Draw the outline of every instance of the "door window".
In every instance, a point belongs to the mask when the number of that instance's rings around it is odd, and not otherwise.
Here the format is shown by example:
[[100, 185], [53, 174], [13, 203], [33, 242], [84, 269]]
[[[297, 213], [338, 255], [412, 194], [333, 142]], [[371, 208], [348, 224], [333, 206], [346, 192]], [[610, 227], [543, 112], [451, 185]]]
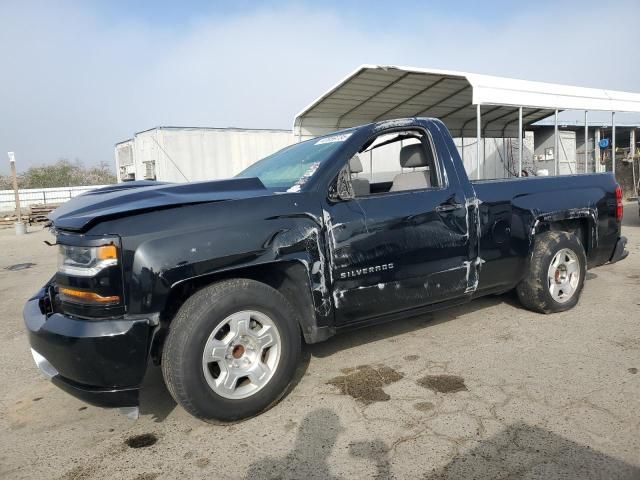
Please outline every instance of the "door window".
[[350, 176], [356, 198], [398, 192], [442, 187], [441, 176], [432, 143], [426, 132], [417, 130], [403, 131], [383, 134], [366, 143], [360, 152], [350, 159], [349, 164]]

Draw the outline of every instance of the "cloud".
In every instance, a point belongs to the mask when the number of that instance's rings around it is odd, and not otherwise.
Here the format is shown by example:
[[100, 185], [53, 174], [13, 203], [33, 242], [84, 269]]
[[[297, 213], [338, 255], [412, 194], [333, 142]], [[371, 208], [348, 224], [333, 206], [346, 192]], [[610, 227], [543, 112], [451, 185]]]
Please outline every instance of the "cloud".
[[[78, 158], [89, 164], [113, 160], [113, 144], [139, 131], [157, 125], [186, 125], [290, 128], [294, 114], [361, 63], [394, 64], [453, 69], [588, 86], [637, 91], [640, 66], [628, 53], [640, 40], [635, 23], [640, 14], [638, 2], [613, 4], [553, 2], [504, 16], [497, 20], [457, 15], [455, 10], [434, 14], [416, 4], [387, 14], [385, 5], [365, 11], [353, 8], [290, 5], [216, 15], [204, 15], [176, 27], [169, 22], [151, 24], [140, 17], [106, 15], [90, 3], [28, 2], [0, 3], [0, 18], [4, 19], [0, 34], [0, 158], [9, 150], [15, 150], [20, 167], [55, 161], [59, 157]], [[6, 171], [6, 162], [0, 159], [0, 171]]]

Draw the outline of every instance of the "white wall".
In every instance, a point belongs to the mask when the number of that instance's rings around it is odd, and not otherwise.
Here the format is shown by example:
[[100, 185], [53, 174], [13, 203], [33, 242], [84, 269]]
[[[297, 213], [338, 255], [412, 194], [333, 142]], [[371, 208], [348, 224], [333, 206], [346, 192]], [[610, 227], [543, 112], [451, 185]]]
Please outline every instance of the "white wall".
[[[555, 147], [554, 128], [536, 130], [535, 145], [536, 166], [549, 170], [549, 174], [553, 176], [555, 169], [554, 151]], [[568, 130], [559, 130], [559, 174], [563, 175], [579, 173], [577, 162], [576, 149], [576, 132]], [[550, 149], [551, 155], [544, 154]], [[583, 167], [580, 171], [584, 171]]]
[[[137, 134], [132, 141], [133, 165], [128, 169], [135, 173], [135, 180], [142, 180], [145, 176], [145, 162], [155, 161], [156, 179], [160, 181], [180, 182], [218, 179], [232, 177], [253, 163], [293, 143], [294, 139], [292, 132], [277, 130], [212, 129], [198, 128], [159, 128]], [[116, 150], [116, 167], [121, 181], [117, 145]]]

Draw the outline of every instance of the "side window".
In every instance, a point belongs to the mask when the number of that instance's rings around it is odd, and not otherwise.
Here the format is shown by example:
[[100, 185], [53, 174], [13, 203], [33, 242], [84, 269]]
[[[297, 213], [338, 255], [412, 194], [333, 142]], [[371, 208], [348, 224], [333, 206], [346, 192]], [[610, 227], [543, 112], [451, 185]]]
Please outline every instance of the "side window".
[[351, 181], [355, 195], [359, 197], [402, 191], [440, 187], [441, 183], [433, 147], [430, 140], [423, 131], [411, 131], [395, 132], [381, 135], [368, 142], [362, 150], [350, 160], [349, 164]]

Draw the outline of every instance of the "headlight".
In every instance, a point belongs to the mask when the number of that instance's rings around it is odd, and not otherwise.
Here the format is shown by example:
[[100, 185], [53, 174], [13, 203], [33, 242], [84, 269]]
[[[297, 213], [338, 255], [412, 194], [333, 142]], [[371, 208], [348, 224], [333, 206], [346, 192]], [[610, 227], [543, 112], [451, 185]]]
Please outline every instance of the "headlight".
[[[88, 319], [120, 316], [125, 311], [124, 300], [124, 293], [119, 244], [117, 238], [81, 238], [59, 235], [58, 269], [56, 277], [55, 299], [60, 301], [60, 311], [66, 314]], [[84, 246], [79, 242], [87, 242]]]
[[92, 277], [104, 269], [118, 264], [117, 249], [115, 245], [108, 245], [93, 247], [86, 247], [63, 245], [59, 245], [58, 264], [58, 271], [67, 275], [85, 277]]

